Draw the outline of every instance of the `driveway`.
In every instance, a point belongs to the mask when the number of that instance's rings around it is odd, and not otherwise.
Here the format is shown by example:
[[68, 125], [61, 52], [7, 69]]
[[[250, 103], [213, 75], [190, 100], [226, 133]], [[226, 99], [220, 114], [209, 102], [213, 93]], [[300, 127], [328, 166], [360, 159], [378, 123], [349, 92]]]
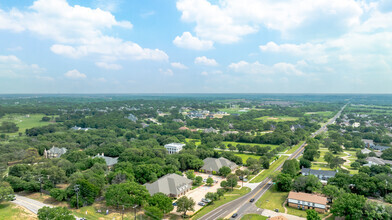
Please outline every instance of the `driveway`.
[[23, 196], [15, 195], [16, 199], [13, 201], [12, 202], [29, 210], [35, 214], [37, 214], [39, 209], [45, 206], [53, 207], [53, 206], [45, 204], [39, 201], [34, 200]]

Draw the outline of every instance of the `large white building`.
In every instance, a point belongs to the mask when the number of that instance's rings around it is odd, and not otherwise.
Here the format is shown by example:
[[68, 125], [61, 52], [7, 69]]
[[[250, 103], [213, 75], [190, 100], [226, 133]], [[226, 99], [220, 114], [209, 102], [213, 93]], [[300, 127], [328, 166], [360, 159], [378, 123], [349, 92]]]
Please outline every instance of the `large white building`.
[[169, 143], [171, 144], [167, 144], [164, 146], [167, 150], [169, 154], [173, 154], [178, 153], [182, 150], [183, 146], [185, 146], [185, 144], [179, 143]]

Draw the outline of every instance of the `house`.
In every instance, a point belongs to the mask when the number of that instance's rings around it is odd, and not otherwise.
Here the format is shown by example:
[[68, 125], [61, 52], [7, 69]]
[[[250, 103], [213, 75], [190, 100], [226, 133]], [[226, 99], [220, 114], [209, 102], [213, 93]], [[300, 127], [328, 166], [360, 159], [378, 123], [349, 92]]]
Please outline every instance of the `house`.
[[189, 130], [191, 130], [187, 127], [185, 126], [181, 127], [178, 129], [182, 131]]
[[207, 129], [204, 129], [203, 132], [205, 133], [218, 133], [218, 130], [215, 129], [211, 127]]
[[335, 176], [337, 172], [333, 171], [323, 170], [315, 170], [307, 168], [302, 168], [301, 171], [302, 175], [306, 176], [311, 175], [313, 175], [317, 177], [320, 181], [325, 182], [330, 178], [334, 177]]
[[296, 125], [291, 125], [290, 130], [293, 132], [296, 130], [301, 128], [302, 130], [303, 126], [299, 124], [294, 124]]
[[51, 159], [54, 158], [59, 158], [59, 157], [67, 152], [67, 149], [65, 148], [58, 148], [53, 146], [51, 149], [47, 150], [45, 148], [44, 153], [44, 157], [47, 158]]
[[368, 148], [370, 148], [370, 146], [374, 146], [374, 141], [370, 139], [362, 139], [362, 141], [366, 144], [364, 145]]
[[389, 146], [378, 146], [374, 145], [369, 147], [372, 148], [370, 149], [382, 151], [389, 148]]
[[361, 153], [366, 154], [368, 154], [373, 151], [370, 150], [365, 148], [366, 149], [362, 149], [361, 152]]
[[118, 157], [110, 157], [104, 156], [104, 153], [100, 154], [98, 153], [97, 155], [92, 158], [103, 158], [105, 161], [108, 167], [112, 167], [116, 164], [118, 163]]
[[212, 158], [210, 157], [203, 160], [204, 164], [202, 168], [200, 169], [202, 172], [211, 173], [219, 173], [219, 169], [223, 167], [224, 166], [228, 167], [232, 170], [236, 168], [237, 168], [237, 164], [227, 159], [222, 157], [218, 158]]
[[71, 130], [79, 131], [77, 130], [87, 131], [91, 129], [92, 128], [87, 127], [89, 128], [84, 128], [76, 126], [72, 126], [74, 127], [71, 127]]
[[172, 154], [179, 153], [185, 145], [186, 144], [178, 143], [169, 143], [171, 144], [167, 144], [164, 146], [167, 150], [169, 154]]
[[328, 211], [327, 200], [327, 198], [322, 196], [300, 192], [290, 192], [288, 196], [287, 201], [288, 206], [295, 208], [307, 210], [305, 209], [313, 209], [318, 212], [320, 213], [324, 213]]
[[149, 124], [143, 123], [141, 123], [143, 129], [144, 128], [145, 128], [149, 126]]
[[380, 158], [374, 157], [367, 157], [366, 160], [368, 163], [363, 166], [381, 165], [389, 164], [392, 165], [392, 161], [386, 160]]
[[173, 119], [173, 122], [183, 123], [185, 122], [181, 119]]
[[185, 195], [185, 193], [191, 190], [192, 186], [192, 180], [186, 178], [177, 174], [171, 173], [173, 174], [168, 174], [160, 178], [156, 181], [152, 183], [148, 183], [144, 184], [151, 195], [155, 195], [153, 194], [160, 192], [170, 197], [179, 197]]
[[134, 122], [136, 122], [138, 119], [135, 115], [131, 114], [130, 113], [128, 117], [126, 117], [126, 118]]

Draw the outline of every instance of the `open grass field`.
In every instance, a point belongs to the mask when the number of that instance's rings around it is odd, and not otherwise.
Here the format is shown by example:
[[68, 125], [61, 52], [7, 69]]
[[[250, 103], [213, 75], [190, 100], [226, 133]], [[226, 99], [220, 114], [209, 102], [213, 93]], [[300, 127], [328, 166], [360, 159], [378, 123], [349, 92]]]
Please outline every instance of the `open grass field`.
[[265, 170], [264, 170], [257, 176], [251, 181], [249, 182], [253, 183], [256, 183], [261, 182], [267, 177], [273, 174], [274, 174], [274, 170], [288, 158], [288, 156], [281, 156], [280, 158], [271, 165], [269, 169]]
[[242, 114], [247, 112], [248, 111], [253, 110], [260, 111], [258, 110], [263, 110], [265, 109], [254, 108], [248, 109], [245, 111], [239, 111], [245, 109], [243, 108], [221, 108], [223, 109], [219, 109], [219, 111], [228, 112], [226, 113], [233, 114]]
[[197, 139], [193, 139], [187, 138], [185, 139], [186, 143], [193, 141], [195, 141], [195, 145], [197, 146], [201, 144], [201, 141]]
[[298, 117], [282, 116], [265, 116], [257, 118], [255, 120], [272, 121], [280, 122], [289, 121], [295, 121], [299, 119]]
[[288, 192], [279, 192], [276, 190], [276, 186], [274, 185], [267, 191], [264, 194], [256, 203], [256, 206], [260, 208], [271, 210], [279, 209], [279, 212], [284, 212], [283, 204], [286, 199], [288, 195]]
[[227, 146], [229, 144], [233, 144], [231, 145], [235, 146], [239, 144], [246, 145], [253, 145], [251, 146], [257, 145], [263, 147], [270, 146], [272, 151], [272, 149], [274, 149], [280, 145], [264, 144], [250, 143], [238, 142], [224, 141], [223, 143]]
[[231, 192], [227, 192], [220, 200], [216, 201], [215, 200], [213, 204], [207, 206], [197, 213], [192, 219], [197, 219], [208, 213], [213, 210], [224, 204], [234, 200], [250, 192], [250, 188], [246, 187], [242, 187], [244, 188], [240, 189], [241, 190], [235, 189]]
[[[335, 154], [333, 155], [338, 156], [346, 160], [347, 161], [344, 165], [342, 166], [350, 171], [350, 174], [354, 174], [358, 173], [358, 170], [352, 169], [353, 168], [349, 165], [357, 159], [355, 150], [343, 150], [345, 151], [337, 154]], [[325, 154], [330, 151], [326, 148], [321, 148], [319, 149], [320, 153], [320, 157], [315, 159], [315, 160], [312, 164], [312, 169], [331, 170], [324, 159]]]
[[13, 136], [11, 135], [16, 135], [20, 132], [24, 134], [25, 130], [30, 128], [43, 126], [48, 125], [55, 122], [44, 122], [40, 120], [46, 115], [42, 114], [20, 115], [14, 114], [8, 114], [1, 118], [0, 119], [0, 125], [2, 121], [13, 122], [19, 127], [19, 131], [14, 133], [5, 133], [7, 134]]
[[257, 160], [262, 156], [260, 156], [252, 154], [240, 153], [236, 153], [233, 155], [241, 157], [242, 160], [245, 165], [247, 159], [249, 158], [253, 158]]
[[8, 219], [12, 219], [19, 220], [17, 219], [30, 220], [36, 220], [38, 219], [36, 215], [10, 202], [4, 202], [0, 204], [0, 219], [4, 219], [4, 220]]
[[242, 220], [266, 220], [269, 218], [261, 215], [255, 214], [246, 214], [248, 215], [244, 215], [241, 219]]

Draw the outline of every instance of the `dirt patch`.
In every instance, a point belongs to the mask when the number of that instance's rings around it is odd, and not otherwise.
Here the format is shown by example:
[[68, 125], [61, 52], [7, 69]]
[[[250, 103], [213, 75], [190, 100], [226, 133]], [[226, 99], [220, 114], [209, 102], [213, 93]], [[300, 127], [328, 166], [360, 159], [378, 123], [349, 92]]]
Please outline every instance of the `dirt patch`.
[[280, 118], [272, 117], [267, 118], [270, 120], [278, 120]]

